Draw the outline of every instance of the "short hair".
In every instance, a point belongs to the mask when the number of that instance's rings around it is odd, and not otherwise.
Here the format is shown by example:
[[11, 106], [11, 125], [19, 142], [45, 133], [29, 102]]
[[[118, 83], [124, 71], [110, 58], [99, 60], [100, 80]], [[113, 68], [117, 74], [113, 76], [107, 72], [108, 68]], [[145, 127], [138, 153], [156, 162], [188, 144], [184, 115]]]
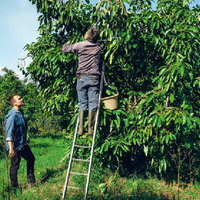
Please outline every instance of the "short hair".
[[12, 106], [14, 106], [15, 101], [14, 97], [16, 96], [20, 96], [17, 94], [12, 94], [14, 95], [10, 96], [9, 101]]
[[92, 27], [86, 32], [87, 38], [88, 36], [87, 40], [89, 40], [91, 42], [97, 42], [97, 41], [99, 37], [99, 30], [95, 29], [97, 28]]

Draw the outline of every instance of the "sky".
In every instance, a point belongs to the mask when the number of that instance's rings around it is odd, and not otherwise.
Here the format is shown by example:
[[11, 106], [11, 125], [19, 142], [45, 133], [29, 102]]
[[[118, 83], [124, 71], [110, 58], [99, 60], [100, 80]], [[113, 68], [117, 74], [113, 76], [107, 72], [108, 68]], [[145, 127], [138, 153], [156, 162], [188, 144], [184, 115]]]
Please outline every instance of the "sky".
[[[24, 46], [29, 43], [36, 41], [39, 34], [37, 31], [39, 24], [37, 20], [39, 15], [38, 15], [36, 10], [36, 6], [31, 4], [28, 0], [0, 0], [0, 70], [5, 67], [12, 70], [22, 79], [23, 79], [21, 72], [17, 66], [18, 64], [18, 58], [22, 58], [26, 57], [27, 53], [24, 49]], [[192, 6], [196, 4], [200, 4], [200, 0], [196, 0], [192, 4]], [[90, 0], [91, 3], [96, 4], [99, 0]], [[26, 59], [26, 67], [31, 61], [31, 59]]]

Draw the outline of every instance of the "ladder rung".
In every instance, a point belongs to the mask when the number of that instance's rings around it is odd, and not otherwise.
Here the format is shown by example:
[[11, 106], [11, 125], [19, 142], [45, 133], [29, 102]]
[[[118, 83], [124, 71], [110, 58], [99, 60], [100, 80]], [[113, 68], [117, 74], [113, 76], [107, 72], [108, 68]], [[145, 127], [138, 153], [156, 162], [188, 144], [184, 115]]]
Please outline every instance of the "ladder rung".
[[77, 161], [86, 162], [90, 162], [90, 160], [79, 159], [73, 158], [72, 159], [72, 160]]
[[84, 146], [78, 145], [74, 145], [75, 147], [84, 148], [91, 148], [91, 146]]
[[76, 187], [72, 186], [67, 186], [67, 188], [77, 189], [81, 190], [85, 190], [85, 188]]
[[72, 172], [69, 173], [71, 174], [82, 175], [87, 176], [89, 174], [84, 173]]

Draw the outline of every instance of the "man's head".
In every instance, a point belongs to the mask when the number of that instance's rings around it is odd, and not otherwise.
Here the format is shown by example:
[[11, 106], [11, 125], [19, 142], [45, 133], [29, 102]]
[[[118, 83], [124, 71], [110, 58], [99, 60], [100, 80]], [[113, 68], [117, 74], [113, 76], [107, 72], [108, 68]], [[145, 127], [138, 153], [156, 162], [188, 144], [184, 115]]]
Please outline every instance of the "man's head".
[[17, 94], [15, 94], [11, 96], [10, 99], [10, 103], [12, 106], [13, 107], [19, 107], [19, 108], [24, 105], [23, 99]]
[[99, 37], [99, 32], [96, 28], [92, 27], [85, 33], [85, 36], [84, 36], [86, 40], [87, 40], [91, 42], [97, 42], [97, 41]]

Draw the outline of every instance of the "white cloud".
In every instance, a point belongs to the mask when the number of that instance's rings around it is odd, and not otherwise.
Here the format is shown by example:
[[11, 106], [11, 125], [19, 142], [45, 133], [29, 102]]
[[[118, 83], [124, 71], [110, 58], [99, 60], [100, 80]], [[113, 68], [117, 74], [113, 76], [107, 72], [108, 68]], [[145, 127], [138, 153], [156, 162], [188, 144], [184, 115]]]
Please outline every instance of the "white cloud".
[[[15, 74], [20, 80], [24, 80], [25, 76], [20, 72], [16, 73]], [[2, 71], [1, 72], [2, 68], [3, 67], [0, 67], [0, 74], [2, 76], [6, 73]]]
[[23, 74], [19, 72], [20, 73], [15, 73], [17, 77], [21, 80], [25, 80], [23, 79], [25, 78]]

